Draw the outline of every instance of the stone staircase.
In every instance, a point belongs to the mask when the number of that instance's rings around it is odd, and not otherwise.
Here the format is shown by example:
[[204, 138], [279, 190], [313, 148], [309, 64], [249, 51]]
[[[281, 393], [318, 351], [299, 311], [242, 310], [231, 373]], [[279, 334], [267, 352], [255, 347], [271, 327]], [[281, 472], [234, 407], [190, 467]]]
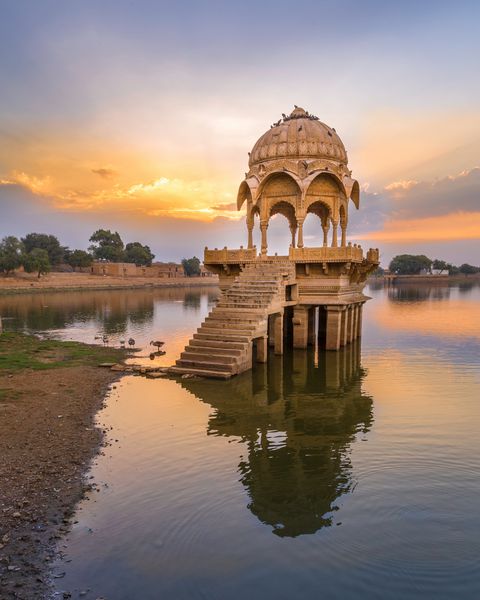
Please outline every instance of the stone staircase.
[[223, 293], [217, 305], [208, 315], [170, 371], [176, 374], [192, 374], [206, 377], [227, 378], [252, 368], [252, 343], [254, 339], [267, 335], [268, 315], [280, 311], [285, 301], [285, 285], [292, 282], [295, 277], [295, 266], [287, 260], [266, 261], [259, 259], [252, 263], [248, 263], [227, 291]]

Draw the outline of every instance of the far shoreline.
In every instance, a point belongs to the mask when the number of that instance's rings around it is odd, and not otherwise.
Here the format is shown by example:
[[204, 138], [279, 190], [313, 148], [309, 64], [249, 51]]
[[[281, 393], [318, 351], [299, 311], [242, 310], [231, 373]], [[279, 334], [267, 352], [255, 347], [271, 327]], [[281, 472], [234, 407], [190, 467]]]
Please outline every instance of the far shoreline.
[[68, 292], [130, 290], [146, 290], [166, 288], [213, 287], [218, 287], [218, 278], [214, 276], [210, 277], [199, 277], [171, 278], [163, 280], [141, 277], [129, 277], [95, 276], [84, 273], [52, 273], [39, 279], [25, 275], [10, 277], [0, 277], [0, 296], [22, 294]]

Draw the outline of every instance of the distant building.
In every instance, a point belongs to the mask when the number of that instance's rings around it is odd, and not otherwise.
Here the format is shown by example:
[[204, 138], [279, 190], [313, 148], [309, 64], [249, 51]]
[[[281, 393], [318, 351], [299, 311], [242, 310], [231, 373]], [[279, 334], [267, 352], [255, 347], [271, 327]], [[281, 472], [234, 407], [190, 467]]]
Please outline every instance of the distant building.
[[138, 266], [132, 263], [120, 263], [97, 261], [91, 265], [90, 270], [91, 274], [95, 275], [117, 277], [141, 277], [164, 278], [181, 278], [185, 277], [184, 269], [181, 264], [171, 262], [167, 263], [158, 262], [154, 263], [150, 266]]

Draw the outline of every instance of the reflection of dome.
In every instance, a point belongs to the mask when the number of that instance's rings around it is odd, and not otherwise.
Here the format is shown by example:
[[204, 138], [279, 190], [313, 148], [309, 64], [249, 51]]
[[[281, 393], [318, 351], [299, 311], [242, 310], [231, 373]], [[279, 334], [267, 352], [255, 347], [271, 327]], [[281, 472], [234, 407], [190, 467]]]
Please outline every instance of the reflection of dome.
[[358, 433], [368, 431], [372, 423], [372, 399], [363, 393], [362, 384], [364, 372], [360, 365], [360, 346], [355, 344], [339, 352], [318, 354], [316, 364], [314, 352], [297, 351], [278, 359], [271, 356], [267, 365], [257, 365], [255, 369], [228, 380], [220, 386], [208, 379], [188, 379], [180, 384], [197, 397], [211, 405], [214, 410], [209, 419], [208, 433], [243, 440], [246, 448], [239, 465], [240, 479], [250, 498], [248, 508], [261, 522], [270, 526], [274, 534], [280, 537], [292, 537], [312, 533], [333, 524], [340, 497], [352, 490], [353, 479], [349, 447]]
[[259, 138], [250, 154], [249, 167], [259, 163], [279, 158], [304, 159], [312, 159], [325, 158], [347, 165], [347, 156], [345, 148], [340, 138], [334, 130], [301, 108], [296, 107], [291, 114], [278, 121], [274, 126]]

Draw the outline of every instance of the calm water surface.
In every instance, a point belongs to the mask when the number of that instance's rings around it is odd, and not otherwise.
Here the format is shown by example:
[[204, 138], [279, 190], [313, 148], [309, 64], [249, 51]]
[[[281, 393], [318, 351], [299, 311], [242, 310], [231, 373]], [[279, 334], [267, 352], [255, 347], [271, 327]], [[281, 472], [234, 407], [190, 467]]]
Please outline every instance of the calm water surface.
[[[103, 596], [109, 600], [192, 599], [425, 599], [480, 599], [480, 287], [458, 287], [369, 289], [372, 299], [366, 306], [362, 343], [338, 353], [292, 351], [227, 382], [203, 380], [164, 381], [125, 376], [111, 393], [98, 421], [110, 428], [113, 443], [95, 463], [91, 473], [101, 489], [81, 503], [65, 551], [70, 562], [60, 562], [55, 569], [67, 573], [57, 588], [71, 590], [74, 598], [90, 587], [85, 599]], [[217, 297], [214, 287], [200, 290], [115, 291], [0, 298], [5, 328], [41, 331], [63, 338], [90, 341], [106, 332], [112, 345], [132, 335], [141, 350], [136, 360], [150, 363], [148, 341], [164, 339], [167, 355], [154, 358], [153, 364], [172, 364]]]

